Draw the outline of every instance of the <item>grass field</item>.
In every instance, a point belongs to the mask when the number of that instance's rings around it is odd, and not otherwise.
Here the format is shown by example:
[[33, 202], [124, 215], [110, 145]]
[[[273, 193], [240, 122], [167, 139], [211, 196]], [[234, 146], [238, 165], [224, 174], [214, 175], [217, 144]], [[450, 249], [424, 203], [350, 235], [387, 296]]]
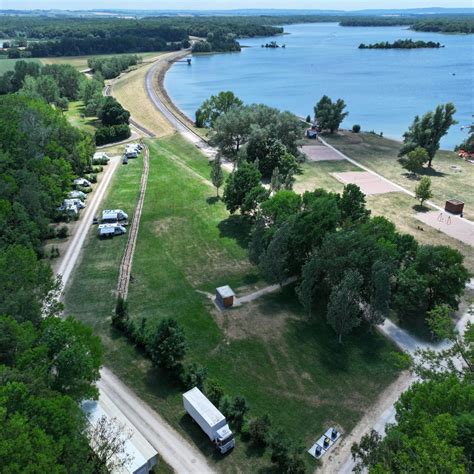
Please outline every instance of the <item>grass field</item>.
[[29, 62], [35, 62], [41, 64], [41, 60], [34, 58], [29, 58], [13, 59], [3, 58], [1, 59], [0, 60], [0, 74], [4, 74], [5, 72], [14, 70], [16, 62], [21, 60]]
[[[73, 66], [79, 70], [83, 70], [88, 68], [88, 59], [97, 57], [98, 58], [105, 58], [115, 56], [128, 55], [134, 53], [125, 53], [123, 54], [112, 54], [100, 55], [78, 56], [73, 56], [51, 57], [41, 58], [41, 61], [45, 64], [69, 64]], [[163, 53], [159, 52], [148, 52], [144, 53], [136, 53], [143, 58], [143, 62], [147, 62]]]
[[[362, 164], [404, 187], [413, 191], [418, 182], [407, 175], [405, 171], [397, 161], [397, 156], [401, 146], [399, 142], [380, 137], [376, 135], [366, 133], [356, 134], [347, 132], [332, 136], [328, 135], [325, 139], [339, 150]], [[419, 176], [428, 176], [432, 179], [433, 202], [444, 207], [445, 201], [450, 198], [456, 198], [465, 202], [465, 218], [474, 219], [474, 165], [466, 162], [459, 158], [456, 153], [448, 151], [439, 151], [433, 161], [433, 168], [424, 168]], [[450, 166], [457, 166], [460, 170], [454, 170]]]
[[112, 93], [117, 99], [131, 114], [136, 121], [151, 131], [158, 137], [166, 136], [173, 133], [173, 128], [161, 113], [157, 110], [149, 99], [145, 87], [145, 77], [150, 65], [143, 65], [135, 70], [123, 75], [117, 80], [113, 82], [113, 86]]
[[84, 106], [82, 101], [73, 101], [69, 103], [69, 107], [65, 114], [69, 122], [74, 126], [83, 130], [91, 133], [95, 133], [95, 129], [99, 124], [99, 120], [95, 117], [84, 117]]
[[[392, 359], [393, 346], [382, 337], [360, 328], [341, 346], [325, 320], [323, 311], [310, 321], [304, 316], [291, 288], [225, 313], [218, 312], [203, 292], [212, 292], [217, 285], [230, 284], [241, 294], [263, 285], [255, 268], [249, 264], [246, 255], [248, 227], [238, 219], [229, 216], [222, 203], [213, 199], [214, 191], [196, 173], [207, 179], [209, 170], [206, 158], [179, 136], [152, 141], [149, 180], [133, 267], [129, 298], [130, 316], [135, 319], [145, 318], [150, 328], [166, 315], [175, 318], [184, 328], [190, 347], [187, 362], [195, 361], [207, 367], [211, 378], [219, 381], [230, 396], [244, 395], [250, 403], [252, 416], [269, 412], [276, 428], [283, 428], [291, 439], [300, 440], [307, 448], [328, 425], [337, 424], [346, 432], [353, 427], [377, 396], [398, 375]], [[254, 451], [239, 438], [235, 450], [228, 456], [222, 457], [214, 454], [208, 439], [184, 414], [179, 388], [162, 373], [152, 368], [150, 363], [123, 338], [110, 328], [110, 319], [114, 309], [118, 269], [126, 239], [100, 241], [91, 233], [65, 301], [67, 311], [93, 326], [104, 342], [106, 364], [177, 429], [191, 439], [224, 472], [265, 472], [270, 464], [268, 452]], [[140, 159], [120, 168], [103, 207], [122, 207], [128, 212], [137, 200], [141, 163]], [[309, 470], [313, 465], [310, 457], [305, 455]]]

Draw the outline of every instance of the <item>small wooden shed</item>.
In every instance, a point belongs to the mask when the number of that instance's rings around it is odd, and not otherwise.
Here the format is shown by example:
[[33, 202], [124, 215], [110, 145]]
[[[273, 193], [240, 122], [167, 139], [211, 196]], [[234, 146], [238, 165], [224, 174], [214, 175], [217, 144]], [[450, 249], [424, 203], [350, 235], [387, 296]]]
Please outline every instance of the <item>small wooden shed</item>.
[[231, 288], [230, 286], [226, 285], [221, 287], [216, 288], [216, 301], [221, 307], [228, 308], [233, 306], [234, 302], [235, 294]]
[[461, 201], [457, 199], [450, 199], [446, 201], [445, 206], [445, 211], [454, 214], [458, 215], [463, 213], [464, 206], [464, 202]]

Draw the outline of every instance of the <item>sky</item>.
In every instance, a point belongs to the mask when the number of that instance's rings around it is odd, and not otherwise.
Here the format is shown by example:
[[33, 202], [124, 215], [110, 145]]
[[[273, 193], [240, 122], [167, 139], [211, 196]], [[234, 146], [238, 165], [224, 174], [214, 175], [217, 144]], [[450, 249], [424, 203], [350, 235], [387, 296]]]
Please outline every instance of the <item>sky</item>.
[[473, 7], [473, 0], [284, 0], [156, 0], [67, 0], [0, 0], [0, 9], [101, 9], [105, 8], [114, 9], [171, 9], [175, 10], [184, 9], [192, 10], [221, 9], [264, 8], [289, 9], [321, 9], [352, 10], [376, 8], [393, 9], [435, 7], [448, 7], [452, 8], [459, 7]]

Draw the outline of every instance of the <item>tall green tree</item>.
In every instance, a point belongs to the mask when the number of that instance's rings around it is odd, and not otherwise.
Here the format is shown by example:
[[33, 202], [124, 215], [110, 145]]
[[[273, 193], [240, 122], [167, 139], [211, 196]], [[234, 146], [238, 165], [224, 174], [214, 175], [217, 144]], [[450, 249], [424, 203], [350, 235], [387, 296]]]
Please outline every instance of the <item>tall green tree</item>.
[[328, 322], [334, 330], [339, 335], [339, 343], [342, 343], [342, 337], [350, 332], [361, 323], [361, 290], [363, 279], [361, 275], [355, 270], [348, 270], [345, 274], [340, 284], [335, 287], [331, 292], [330, 299], [327, 310], [327, 318]]
[[216, 190], [216, 194], [218, 198], [219, 196], [219, 188], [223, 185], [224, 181], [224, 175], [222, 169], [221, 160], [219, 156], [216, 156], [214, 160], [213, 161], [211, 171], [211, 176], [212, 184], [215, 186]]
[[223, 91], [216, 95], [212, 95], [209, 99], [206, 99], [196, 112], [196, 126], [203, 127], [212, 128], [219, 117], [233, 108], [237, 108], [242, 106], [243, 102], [230, 91]]
[[174, 318], [167, 318], [160, 321], [155, 330], [151, 333], [147, 344], [147, 348], [155, 365], [161, 368], [172, 371], [176, 370], [184, 357], [188, 347], [184, 333]]
[[419, 184], [415, 188], [415, 196], [420, 202], [420, 204], [422, 207], [424, 202], [432, 198], [433, 195], [431, 187], [431, 179], [426, 176], [421, 178]]
[[300, 285], [298, 286], [297, 291], [298, 298], [300, 302], [311, 317], [311, 312], [314, 304], [317, 287], [321, 279], [320, 263], [317, 254], [315, 254], [305, 263], [302, 269], [302, 273]]
[[399, 158], [399, 162], [402, 166], [405, 169], [412, 174], [415, 175], [429, 159], [428, 153], [425, 149], [420, 146], [418, 146], [410, 151], [405, 155]]
[[408, 131], [404, 135], [404, 143], [398, 155], [402, 157], [418, 147], [424, 148], [428, 154], [428, 166], [430, 167], [437, 151], [439, 150], [441, 138], [446, 134], [451, 126], [457, 123], [453, 117], [456, 111], [455, 107], [451, 102], [444, 105], [438, 105], [434, 112], [429, 112], [420, 117], [416, 116]]
[[348, 116], [348, 112], [344, 112], [346, 105], [342, 99], [338, 99], [334, 103], [328, 96], [324, 95], [314, 107], [315, 121], [322, 130], [329, 130], [331, 134], [338, 129], [343, 120]]
[[129, 124], [130, 113], [122, 107], [120, 103], [113, 97], [108, 96], [103, 99], [98, 115], [98, 116], [104, 125], [109, 126], [125, 124]]
[[281, 286], [290, 275], [289, 271], [289, 246], [291, 235], [291, 230], [289, 224], [285, 223], [277, 230], [267, 248], [261, 256], [259, 260], [259, 267], [262, 273], [269, 282], [273, 283], [277, 283]]
[[232, 213], [234, 213], [242, 207], [248, 194], [255, 188], [259, 188], [260, 186], [261, 174], [255, 165], [247, 163], [242, 163], [239, 168], [229, 175], [227, 179], [224, 191], [223, 200], [226, 204], [227, 209]]
[[341, 217], [341, 223], [350, 225], [359, 224], [368, 220], [371, 212], [366, 207], [365, 195], [356, 184], [347, 184], [344, 189], [338, 204], [339, 206]]

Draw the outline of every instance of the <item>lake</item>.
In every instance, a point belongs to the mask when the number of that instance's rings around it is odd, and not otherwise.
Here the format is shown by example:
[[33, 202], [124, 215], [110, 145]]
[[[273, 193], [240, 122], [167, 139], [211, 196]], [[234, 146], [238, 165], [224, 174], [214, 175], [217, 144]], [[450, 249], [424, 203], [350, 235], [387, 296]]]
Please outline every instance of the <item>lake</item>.
[[[286, 35], [278, 37], [244, 39], [240, 41], [245, 48], [239, 53], [231, 53], [194, 56], [192, 66], [177, 62], [166, 75], [165, 85], [172, 100], [192, 119], [195, 111], [206, 98], [223, 90], [231, 90], [246, 103], [262, 103], [292, 112], [303, 117], [313, 113], [313, 105], [325, 94], [333, 99], [344, 98], [349, 114], [343, 125], [347, 129], [359, 123], [363, 130], [381, 132], [386, 136], [400, 139], [416, 115], [432, 110], [439, 104], [453, 102], [457, 109], [456, 118], [459, 123], [452, 128], [441, 144], [446, 148], [452, 148], [466, 138], [468, 130], [460, 128], [471, 123], [474, 112], [474, 37], [470, 35], [449, 35], [409, 31], [404, 27], [341, 27], [335, 22], [285, 26]], [[391, 42], [403, 38], [440, 42], [446, 48], [403, 50], [358, 50], [359, 43]], [[260, 45], [273, 40], [286, 45], [286, 49], [262, 49]]]

